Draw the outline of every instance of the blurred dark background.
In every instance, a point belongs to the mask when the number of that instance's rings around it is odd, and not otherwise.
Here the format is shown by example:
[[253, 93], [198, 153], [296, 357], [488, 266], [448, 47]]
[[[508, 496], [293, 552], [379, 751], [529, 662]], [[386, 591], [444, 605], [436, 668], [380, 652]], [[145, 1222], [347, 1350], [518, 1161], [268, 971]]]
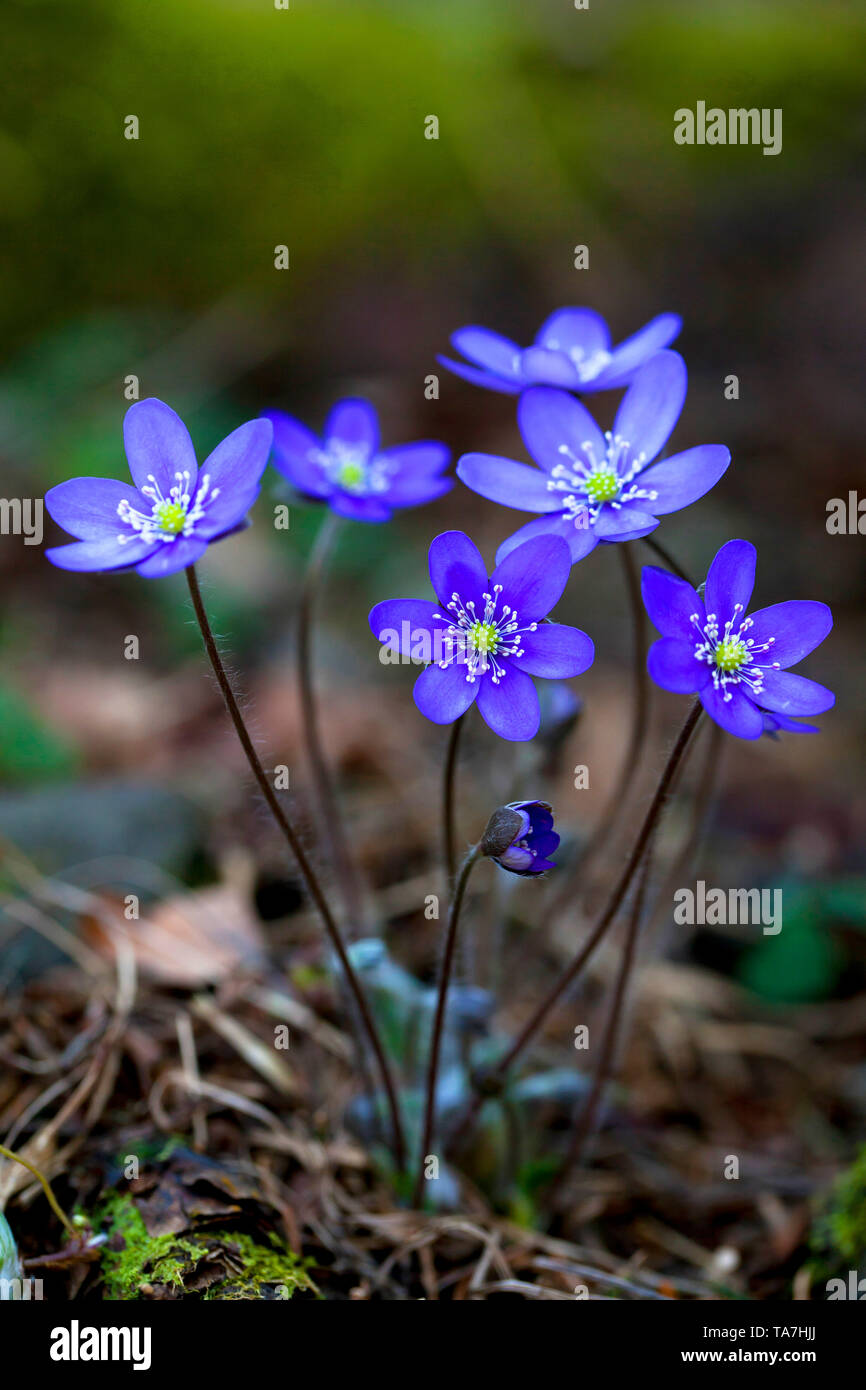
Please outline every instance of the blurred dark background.
[[[385, 442], [442, 437], [458, 454], [475, 448], [524, 458], [510, 398], [479, 391], [436, 367], [454, 329], [476, 321], [527, 343], [554, 307], [587, 304], [606, 315], [618, 340], [664, 309], [680, 311], [691, 389], [673, 443], [727, 442], [735, 462], [710, 498], [664, 522], [659, 536], [698, 577], [721, 542], [744, 535], [759, 546], [757, 603], [812, 596], [833, 605], [835, 634], [803, 670], [839, 691], [821, 736], [728, 747], [725, 789], [704, 876], [734, 883], [777, 883], [784, 874], [837, 895], [806, 911], [786, 980], [760, 960], [750, 979], [771, 998], [814, 999], [859, 985], [866, 882], [863, 844], [864, 537], [826, 534], [826, 503], [864, 482], [866, 289], [863, 261], [866, 11], [840, 3], [619, 0], [576, 11], [567, 0], [293, 1], [286, 12], [263, 0], [8, 1], [3, 19], [7, 69], [0, 98], [0, 298], [5, 316], [0, 373], [0, 445], [4, 496], [35, 496], [74, 474], [127, 475], [120, 439], [128, 374], [185, 416], [202, 457], [232, 427], [269, 406], [289, 409], [317, 428], [335, 397], [367, 393], [380, 409]], [[177, 794], [210, 824], [240, 764], [203, 670], [182, 576], [150, 583], [131, 575], [65, 576], [15, 536], [1, 539], [0, 829], [50, 871], [99, 855], [132, 853], [194, 879], [202, 831], [164, 798]], [[443, 737], [413, 710], [409, 672], [380, 668], [365, 613], [381, 597], [424, 593], [427, 543], [441, 529], [464, 527], [489, 552], [524, 519], [457, 488], [441, 502], [382, 527], [346, 526], [325, 602], [318, 652], [328, 732], [353, 812], [362, 806], [372, 744], [395, 807], [433, 789]], [[252, 531], [212, 548], [201, 567], [209, 603], [242, 674], [262, 741], [303, 780], [291, 674], [293, 601], [318, 514], [295, 506], [289, 534], [269, 524], [280, 483], [269, 472]], [[612, 547], [580, 564], [561, 611], [596, 639], [598, 663], [578, 685], [588, 709], [561, 781], [566, 813], [593, 820], [627, 737], [629, 623]], [[783, 152], [767, 158], [758, 147], [679, 147], [673, 139], [675, 109], [696, 104], [783, 109]], [[476, 731], [471, 797], [488, 806], [487, 774], [504, 752]], [[569, 790], [572, 760], [598, 772], [584, 804]], [[365, 848], [370, 871], [386, 881], [403, 871], [372, 843]], [[672, 727], [683, 701], [659, 695], [656, 722]], [[392, 806], [356, 829], [369, 841], [399, 813]], [[828, 933], [853, 934], [849, 956], [827, 947]], [[140, 661], [123, 660], [125, 635], [140, 636]], [[590, 269], [573, 269], [575, 244], [590, 246]], [[99, 800], [115, 780], [134, 801]], [[289, 246], [290, 270], [274, 269], [276, 245]], [[439, 373], [439, 399], [424, 399], [427, 374]], [[725, 400], [724, 379], [739, 376], [740, 400]], [[139, 117], [139, 140], [124, 139], [126, 116]], [[426, 116], [438, 116], [439, 140], [424, 139]], [[608, 418], [617, 398], [594, 398]]]

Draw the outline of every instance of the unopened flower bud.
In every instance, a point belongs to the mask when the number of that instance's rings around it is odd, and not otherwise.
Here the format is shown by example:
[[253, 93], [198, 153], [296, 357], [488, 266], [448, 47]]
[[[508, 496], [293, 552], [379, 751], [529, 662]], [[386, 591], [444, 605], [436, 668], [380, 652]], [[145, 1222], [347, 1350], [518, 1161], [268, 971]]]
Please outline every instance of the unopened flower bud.
[[506, 804], [493, 813], [480, 843], [481, 853], [491, 858], [507, 871], [523, 876], [538, 876], [555, 865], [548, 857], [559, 846], [560, 838], [553, 830], [553, 816], [550, 804], [540, 801], [525, 801]]

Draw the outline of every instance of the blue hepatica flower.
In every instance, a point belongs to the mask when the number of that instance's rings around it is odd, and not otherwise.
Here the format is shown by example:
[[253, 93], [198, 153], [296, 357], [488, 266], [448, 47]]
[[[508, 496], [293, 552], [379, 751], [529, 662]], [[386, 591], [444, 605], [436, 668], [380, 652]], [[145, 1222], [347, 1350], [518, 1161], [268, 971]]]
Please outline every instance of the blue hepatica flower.
[[539, 727], [539, 700], [532, 676], [561, 680], [581, 674], [591, 665], [595, 652], [591, 638], [576, 628], [542, 621], [560, 599], [568, 580], [571, 562], [566, 544], [558, 537], [538, 537], [511, 553], [489, 576], [479, 550], [464, 533], [452, 530], [433, 539], [429, 553], [430, 580], [439, 601], [393, 600], [376, 605], [370, 615], [370, 628], [386, 650], [430, 662], [415, 682], [414, 697], [420, 712], [437, 725], [452, 723], [476, 701], [484, 721], [502, 738], [513, 741], [532, 740]]
[[240, 426], [218, 445], [199, 469], [190, 435], [178, 415], [159, 399], [150, 398], [132, 405], [124, 417], [124, 444], [134, 485], [104, 478], [75, 478], [54, 487], [44, 497], [51, 518], [78, 540], [45, 552], [51, 562], [64, 570], [101, 571], [135, 567], [140, 575], [150, 578], [165, 576], [195, 563], [211, 543], [241, 528], [257, 494], [272, 442], [269, 422], [255, 419]]
[[554, 821], [551, 805], [537, 800], [507, 803], [507, 809], [515, 811], [522, 819], [522, 825], [505, 851], [491, 857], [504, 869], [521, 876], [533, 876], [541, 874], [555, 866], [555, 862], [548, 857], [555, 852], [560, 842], [560, 837], [553, 829]]
[[538, 468], [501, 457], [478, 453], [465, 454], [457, 464], [457, 474], [470, 489], [502, 505], [543, 514], [521, 528], [499, 548], [498, 560], [529, 538], [549, 533], [566, 539], [574, 562], [586, 556], [600, 542], [623, 542], [645, 536], [656, 528], [659, 516], [679, 510], [703, 496], [718, 481], [730, 463], [730, 451], [722, 445], [702, 445], [653, 464], [681, 414], [687, 387], [686, 366], [678, 353], [663, 350], [639, 370], [621, 402], [611, 431], [604, 434], [586, 408], [568, 393], [548, 387], [533, 387], [520, 396], [518, 419], [523, 439]]
[[619, 388], [627, 384], [641, 366], [674, 340], [681, 329], [681, 318], [672, 313], [661, 314], [620, 345], [611, 347], [609, 331], [603, 317], [586, 308], [559, 309], [544, 322], [533, 345], [523, 350], [509, 339], [482, 327], [464, 327], [452, 335], [451, 344], [468, 359], [472, 366], [439, 356], [440, 363], [470, 382], [505, 393], [516, 393], [532, 385], [549, 385], [580, 393]]
[[647, 668], [657, 684], [671, 691], [697, 694], [708, 714], [723, 728], [741, 738], [754, 739], [780, 729], [810, 732], [810, 726], [795, 725], [795, 718], [823, 713], [832, 707], [836, 699], [830, 690], [789, 670], [823, 641], [833, 626], [828, 605], [813, 601], [785, 601], [745, 616], [755, 582], [756, 548], [745, 540], [732, 540], [722, 547], [711, 564], [702, 600], [690, 584], [656, 567], [645, 567], [642, 578], [643, 595], [648, 614], [662, 636], [650, 649]]
[[453, 479], [440, 477], [451, 456], [448, 447], [436, 441], [422, 441], [381, 450], [378, 417], [372, 405], [363, 399], [346, 399], [336, 403], [329, 413], [321, 441], [298, 420], [277, 410], [266, 415], [274, 427], [274, 465], [300, 493], [325, 502], [339, 515], [362, 522], [383, 522], [391, 519], [394, 510], [424, 504], [446, 493], [453, 485]]

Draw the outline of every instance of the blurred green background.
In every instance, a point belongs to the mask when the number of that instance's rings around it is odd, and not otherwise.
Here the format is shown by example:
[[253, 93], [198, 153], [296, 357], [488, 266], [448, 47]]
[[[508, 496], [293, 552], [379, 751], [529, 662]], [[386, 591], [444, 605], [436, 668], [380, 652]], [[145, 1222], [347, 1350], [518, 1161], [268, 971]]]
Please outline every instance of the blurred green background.
[[[316, 427], [339, 394], [368, 393], [381, 411], [385, 441], [443, 437], [458, 454], [476, 448], [523, 457], [511, 398], [480, 392], [435, 366], [454, 329], [478, 321], [527, 343], [554, 307], [587, 303], [606, 315], [618, 340], [664, 309], [680, 311], [691, 389], [674, 443], [727, 442], [735, 463], [710, 498], [664, 523], [660, 536], [696, 575], [726, 538], [743, 534], [759, 546], [758, 602], [810, 596], [831, 602], [838, 620], [834, 636], [805, 669], [840, 692], [821, 738], [730, 749], [716, 868], [736, 881], [842, 881], [846, 911], [824, 896], [797, 919], [809, 941], [789, 966], [788, 997], [840, 988], [844, 971], [816, 943], [826, 930], [863, 931], [864, 538], [825, 533], [826, 500], [864, 487], [866, 280], [863, 272], [866, 10], [839, 3], [609, 0], [579, 12], [568, 0], [293, 1], [285, 12], [268, 0], [6, 0], [3, 27], [6, 73], [0, 98], [0, 303], [3, 307], [0, 436], [4, 496], [33, 496], [76, 473], [126, 476], [120, 436], [127, 374], [182, 412], [202, 455], [232, 426], [268, 407], [288, 408]], [[0, 769], [6, 786], [0, 828], [45, 860], [51, 813], [22, 816], [28, 798], [118, 775], [193, 785], [217, 754], [194, 731], [201, 671], [182, 578], [152, 584], [130, 576], [64, 576], [16, 537], [0, 543]], [[490, 551], [524, 519], [457, 489], [440, 503], [384, 527], [346, 527], [326, 608], [321, 680], [346, 695], [356, 680], [412, 711], [407, 675], [379, 669], [364, 620], [370, 603], [399, 592], [423, 594], [427, 542], [436, 532], [458, 524]], [[270, 473], [253, 531], [213, 548], [201, 566], [218, 620], [255, 694], [259, 675], [290, 659], [293, 597], [317, 516], [295, 507], [289, 535], [269, 526], [269, 504], [280, 488]], [[597, 640], [599, 661], [585, 682], [588, 747], [608, 781], [624, 738], [592, 712], [602, 698], [627, 719], [628, 626], [614, 557], [597, 552], [579, 567], [563, 609]], [[674, 110], [697, 103], [783, 109], [783, 152], [773, 159], [754, 147], [680, 147], [673, 142]], [[753, 988], [779, 993], [775, 957], [749, 966]], [[292, 737], [265, 699], [259, 710], [264, 734]], [[121, 658], [124, 635], [140, 634], [143, 659], [134, 667]], [[415, 737], [436, 758], [439, 735], [416, 716]], [[130, 830], [145, 857], [160, 858], [145, 831], [159, 815]], [[575, 244], [590, 246], [590, 270], [573, 269]], [[439, 371], [440, 398], [425, 400], [424, 377]], [[739, 375], [740, 400], [724, 399], [724, 377]], [[291, 269], [273, 268], [277, 244], [289, 245]], [[439, 140], [424, 139], [426, 116], [439, 117]], [[138, 116], [140, 139], [124, 139], [126, 116]], [[662, 716], [677, 719], [679, 702], [662, 697]]]

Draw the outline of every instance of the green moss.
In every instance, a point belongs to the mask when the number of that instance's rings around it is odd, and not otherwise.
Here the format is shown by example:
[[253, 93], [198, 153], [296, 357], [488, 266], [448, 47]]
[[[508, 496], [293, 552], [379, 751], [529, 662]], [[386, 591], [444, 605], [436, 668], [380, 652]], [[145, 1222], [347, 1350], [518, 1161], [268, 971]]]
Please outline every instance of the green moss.
[[831, 1269], [842, 1263], [855, 1268], [866, 1261], [866, 1146], [864, 1146], [849, 1169], [836, 1180], [821, 1212], [814, 1224], [811, 1241], [812, 1248]]
[[243, 1273], [235, 1275], [223, 1285], [212, 1286], [205, 1295], [205, 1300], [226, 1299], [250, 1299], [262, 1297], [262, 1288], [276, 1289], [278, 1297], [289, 1299], [297, 1289], [314, 1290], [314, 1286], [301, 1260], [272, 1233], [268, 1237], [268, 1245], [260, 1244], [247, 1234], [221, 1232], [214, 1235], [213, 1239], [238, 1250], [244, 1263]]
[[[208, 1230], [189, 1237], [170, 1234], [151, 1237], [130, 1195], [111, 1192], [101, 1204], [94, 1218], [98, 1228], [109, 1236], [109, 1246], [115, 1244], [120, 1248], [104, 1248], [102, 1260], [105, 1299], [123, 1301], [140, 1299], [143, 1285], [164, 1284], [183, 1296], [202, 1259], [217, 1259], [221, 1250], [231, 1253], [231, 1269], [208, 1288], [203, 1297], [209, 1300], [231, 1300], [270, 1297], [290, 1298], [297, 1289], [315, 1289], [302, 1261], [271, 1232], [264, 1244], [243, 1233]], [[191, 1289], [188, 1296], [201, 1296], [198, 1290]]]

